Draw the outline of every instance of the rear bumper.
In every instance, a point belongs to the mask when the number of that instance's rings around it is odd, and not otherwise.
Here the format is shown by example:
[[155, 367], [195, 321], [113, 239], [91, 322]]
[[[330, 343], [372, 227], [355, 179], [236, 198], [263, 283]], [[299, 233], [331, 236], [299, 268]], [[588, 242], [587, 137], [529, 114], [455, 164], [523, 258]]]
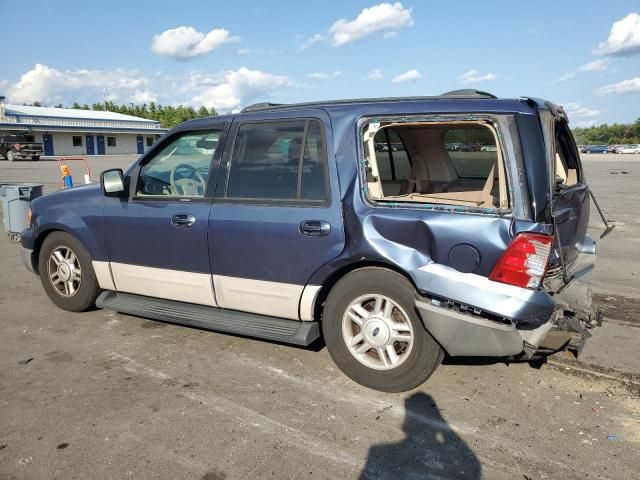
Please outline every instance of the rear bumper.
[[451, 301], [470, 310], [479, 310], [480, 315], [507, 319], [522, 328], [532, 329], [545, 324], [551, 317], [556, 307], [554, 299], [547, 293], [541, 290], [532, 290], [489, 280], [487, 277], [471, 273], [463, 273], [445, 265], [432, 263], [424, 266], [412, 272], [418, 289], [427, 297]]
[[[481, 356], [498, 357], [518, 355], [524, 353], [530, 355], [539, 350], [573, 350], [578, 355], [586, 340], [591, 336], [588, 329], [600, 324], [600, 314], [592, 305], [591, 278], [596, 258], [596, 247], [592, 237], [586, 235], [580, 250], [580, 254], [570, 267], [570, 281], [566, 284], [560, 274], [545, 280], [544, 289], [536, 291], [495, 282], [481, 276], [457, 271], [444, 265], [432, 264], [426, 265], [414, 272], [418, 287], [425, 294], [416, 300], [416, 305], [426, 328], [450, 356]], [[554, 292], [552, 297], [547, 291]]]
[[553, 326], [550, 320], [533, 329], [519, 329], [512, 323], [503, 323], [468, 314], [461, 313], [452, 309], [435, 305], [426, 299], [416, 301], [416, 307], [420, 313], [425, 327], [450, 356], [469, 356], [502, 357], [519, 355], [526, 350], [535, 350]]

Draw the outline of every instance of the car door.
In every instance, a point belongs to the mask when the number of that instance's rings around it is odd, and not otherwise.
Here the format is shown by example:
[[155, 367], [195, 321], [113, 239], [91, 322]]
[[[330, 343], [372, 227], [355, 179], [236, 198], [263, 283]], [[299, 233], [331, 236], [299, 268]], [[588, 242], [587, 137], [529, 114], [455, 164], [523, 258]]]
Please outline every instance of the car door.
[[211, 266], [218, 304], [222, 307], [284, 318], [311, 320], [311, 306], [320, 286], [307, 284], [309, 278], [319, 267], [340, 254], [344, 246], [344, 236], [335, 162], [333, 152], [330, 123], [325, 111], [313, 110], [303, 117], [292, 118], [283, 112], [278, 113], [243, 115], [241, 121], [234, 120], [226, 146], [209, 223], [209, 245]]
[[186, 302], [216, 306], [215, 296], [212, 285], [207, 242], [207, 232], [209, 213], [211, 208], [212, 186], [217, 170], [217, 156], [222, 152], [217, 147], [223, 143], [225, 124], [218, 124], [201, 129], [182, 131], [168, 137], [150, 151], [131, 172], [129, 179], [129, 196], [125, 198], [106, 197], [104, 210], [105, 242], [115, 289], [119, 291]]

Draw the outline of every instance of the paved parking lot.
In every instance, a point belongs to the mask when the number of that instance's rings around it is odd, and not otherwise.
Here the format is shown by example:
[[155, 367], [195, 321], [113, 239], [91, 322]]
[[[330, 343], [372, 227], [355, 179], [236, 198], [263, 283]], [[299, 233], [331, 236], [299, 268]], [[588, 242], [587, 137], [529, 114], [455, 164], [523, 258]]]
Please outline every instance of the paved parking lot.
[[[640, 415], [637, 300], [640, 296], [640, 259], [637, 254], [640, 235], [638, 180], [640, 161], [615, 159], [586, 158], [585, 170], [609, 217], [619, 222], [616, 231], [601, 243], [596, 288], [609, 317], [597, 336], [605, 339], [585, 364], [551, 362], [538, 368], [524, 363], [499, 363], [448, 359], [425, 386], [403, 394], [382, 394], [355, 385], [336, 369], [322, 345], [306, 349], [166, 324], [106, 311], [73, 314], [56, 309], [45, 296], [38, 278], [23, 270], [16, 246], [2, 234], [0, 240], [0, 479], [46, 479], [183, 478], [207, 480], [273, 478], [421, 478], [442, 479], [637, 478], [640, 467]], [[0, 181], [29, 181], [45, 183], [47, 192], [55, 189], [58, 176], [55, 161], [0, 163]], [[132, 158], [92, 158], [93, 171], [130, 164]], [[591, 227], [596, 234], [601, 230], [594, 215]]]

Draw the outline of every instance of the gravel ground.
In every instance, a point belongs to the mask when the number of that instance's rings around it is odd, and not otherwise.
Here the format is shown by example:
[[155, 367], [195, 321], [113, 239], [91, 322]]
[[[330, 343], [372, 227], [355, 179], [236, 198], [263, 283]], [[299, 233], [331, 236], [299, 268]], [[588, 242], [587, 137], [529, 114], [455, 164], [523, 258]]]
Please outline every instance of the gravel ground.
[[[448, 359], [425, 386], [403, 394], [382, 394], [357, 386], [336, 369], [322, 345], [305, 349], [156, 322], [106, 311], [73, 314], [56, 309], [44, 295], [39, 279], [24, 270], [15, 247], [5, 236], [0, 237], [0, 366], [0, 479], [47, 479], [180, 478], [210, 480], [272, 478], [333, 478], [530, 479], [637, 478], [640, 467], [640, 399], [636, 383], [620, 380], [637, 378], [602, 368], [554, 361], [536, 368], [525, 363], [500, 363]], [[632, 281], [640, 260], [631, 250], [638, 242], [637, 164], [614, 159], [585, 158], [585, 170], [608, 215], [621, 223], [601, 245], [596, 281], [602, 301], [619, 310], [615, 336], [638, 339], [635, 309], [638, 292]], [[45, 183], [47, 192], [57, 187], [56, 162], [0, 164], [0, 181], [34, 181]], [[130, 164], [132, 157], [90, 159], [93, 171]], [[640, 364], [636, 349], [628, 360], [630, 372]], [[632, 303], [615, 302], [619, 296]]]

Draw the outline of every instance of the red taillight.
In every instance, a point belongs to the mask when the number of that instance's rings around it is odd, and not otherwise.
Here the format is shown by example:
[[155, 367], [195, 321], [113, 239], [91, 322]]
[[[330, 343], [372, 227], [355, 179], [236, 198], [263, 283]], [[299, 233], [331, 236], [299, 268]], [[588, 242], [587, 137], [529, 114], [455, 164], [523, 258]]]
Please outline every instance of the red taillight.
[[495, 266], [490, 276], [491, 280], [527, 288], [538, 288], [545, 274], [550, 254], [553, 237], [546, 235], [530, 233], [520, 233], [514, 239]]

